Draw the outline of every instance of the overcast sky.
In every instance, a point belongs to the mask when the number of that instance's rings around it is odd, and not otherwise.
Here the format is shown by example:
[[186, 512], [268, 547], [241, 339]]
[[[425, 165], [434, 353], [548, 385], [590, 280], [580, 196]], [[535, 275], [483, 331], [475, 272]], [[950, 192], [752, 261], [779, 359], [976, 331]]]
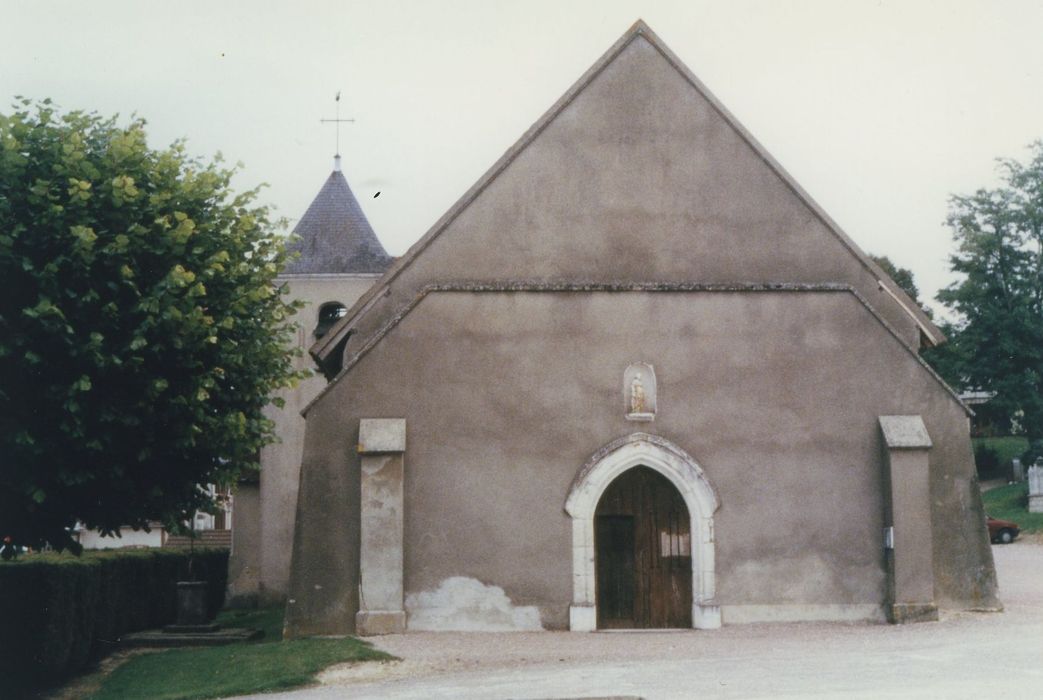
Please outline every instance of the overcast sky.
[[8, 111], [14, 95], [54, 99], [63, 107], [146, 117], [153, 147], [185, 137], [192, 153], [208, 157], [217, 151], [245, 165], [239, 185], [270, 184], [262, 197], [294, 224], [321, 186], [332, 165], [334, 130], [318, 119], [333, 116], [335, 92], [342, 90], [342, 116], [356, 119], [340, 132], [345, 173], [378, 235], [392, 254], [404, 253], [638, 17], [644, 20], [861, 247], [911, 269], [926, 297], [952, 280], [946, 261], [952, 238], [943, 224], [949, 195], [996, 183], [995, 157], [1024, 157], [1026, 145], [1043, 136], [1043, 1], [818, 0], [719, 2], [652, 0], [414, 0], [182, 1], [174, 2], [0, 0], [0, 111]]

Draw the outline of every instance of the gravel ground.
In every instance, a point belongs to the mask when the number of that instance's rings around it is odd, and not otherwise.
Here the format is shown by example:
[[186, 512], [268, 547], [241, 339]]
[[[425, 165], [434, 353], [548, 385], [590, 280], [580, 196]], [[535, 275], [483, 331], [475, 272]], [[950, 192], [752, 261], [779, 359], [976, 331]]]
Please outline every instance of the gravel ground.
[[849, 698], [1043, 698], [1043, 545], [1031, 541], [993, 547], [1006, 613], [948, 613], [940, 622], [902, 626], [872, 624], [796, 623], [728, 626], [716, 631], [569, 633], [415, 633], [375, 638], [376, 645], [404, 661], [330, 668], [321, 676], [322, 686], [285, 694], [256, 696], [259, 700], [355, 698], [570, 698], [617, 696], [652, 698], [681, 698], [704, 694], [722, 698], [844, 697]]

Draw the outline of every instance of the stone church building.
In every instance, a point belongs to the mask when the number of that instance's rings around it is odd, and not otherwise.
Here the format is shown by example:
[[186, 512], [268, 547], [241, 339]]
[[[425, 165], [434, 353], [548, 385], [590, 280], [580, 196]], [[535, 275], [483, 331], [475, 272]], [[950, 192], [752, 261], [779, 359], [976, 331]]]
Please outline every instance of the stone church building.
[[639, 21], [491, 169], [310, 348], [330, 382], [304, 410], [306, 422], [286, 622], [286, 634], [379, 633], [427, 629], [572, 629], [694, 627], [776, 620], [935, 620], [938, 609], [996, 609], [996, 583], [968, 434], [968, 411], [917, 352], [945, 338], [924, 314], [839, 228], [653, 33]]
[[[288, 264], [276, 282], [288, 284], [291, 298], [305, 303], [293, 319], [299, 324], [297, 346], [304, 351], [323, 336], [388, 267], [392, 260], [380, 243], [341, 171], [340, 155], [336, 155], [332, 172], [294, 229], [295, 241], [289, 246], [298, 256]], [[267, 416], [276, 422], [276, 433], [280, 441], [261, 449], [259, 474], [238, 485], [235, 496], [235, 520], [229, 576], [229, 590], [232, 600], [243, 602], [258, 600], [263, 604], [282, 601], [286, 598], [305, 423], [301, 411], [327, 384], [320, 374], [302, 381], [295, 389], [281, 392], [285, 407], [268, 406]], [[314, 367], [305, 351], [296, 361], [297, 369]]]

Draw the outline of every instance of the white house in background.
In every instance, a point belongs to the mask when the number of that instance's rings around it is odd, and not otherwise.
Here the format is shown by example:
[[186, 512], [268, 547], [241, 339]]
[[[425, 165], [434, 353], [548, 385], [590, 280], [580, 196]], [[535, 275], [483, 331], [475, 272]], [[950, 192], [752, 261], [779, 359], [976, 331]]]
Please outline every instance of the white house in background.
[[104, 536], [99, 531], [85, 528], [79, 522], [74, 531], [76, 540], [84, 549], [97, 550], [104, 549], [143, 548], [162, 547], [167, 537], [165, 529], [160, 523], [152, 523], [149, 531], [141, 530], [135, 530], [129, 527], [121, 527], [119, 536]]
[[[191, 537], [170, 534], [160, 522], [151, 522], [148, 531], [126, 527], [121, 527], [119, 535], [102, 535], [99, 531], [85, 528], [79, 522], [74, 529], [74, 537], [84, 548], [93, 550], [108, 549], [170, 547], [188, 546]], [[209, 493], [221, 506], [221, 510], [216, 515], [200, 511], [194, 515], [192, 529], [196, 532], [198, 545], [210, 547], [230, 547], [233, 505], [232, 496], [228, 490], [219, 494], [216, 487], [211, 484], [206, 487]]]

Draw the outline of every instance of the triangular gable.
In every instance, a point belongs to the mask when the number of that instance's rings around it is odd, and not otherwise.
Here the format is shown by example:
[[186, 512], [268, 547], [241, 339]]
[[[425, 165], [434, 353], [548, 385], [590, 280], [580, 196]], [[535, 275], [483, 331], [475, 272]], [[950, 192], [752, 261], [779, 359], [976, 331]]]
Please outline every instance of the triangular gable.
[[[416, 264], [421, 255], [475, 203], [532, 145], [590, 86], [608, 68], [620, 57], [634, 41], [646, 41], [712, 108], [716, 115], [811, 214], [861, 267], [865, 276], [887, 293], [888, 298], [878, 305], [891, 304], [898, 310], [891, 313], [910, 318], [931, 344], [944, 342], [944, 337], [916, 304], [874, 263], [858, 247], [681, 62], [642, 21], [637, 21], [565, 94], [562, 98], [529, 129], [466, 194], [363, 295], [343, 319], [310, 349], [319, 364], [326, 364], [343, 346], [348, 334], [362, 323], [368, 325], [360, 338], [372, 335], [380, 326], [379, 322], [365, 323], [366, 316], [383, 303], [391, 306], [377, 311], [377, 320], [385, 319], [398, 306], [383, 298], [390, 296], [392, 283]], [[734, 282], [776, 282], [782, 280], [756, 280], [742, 279]]]

